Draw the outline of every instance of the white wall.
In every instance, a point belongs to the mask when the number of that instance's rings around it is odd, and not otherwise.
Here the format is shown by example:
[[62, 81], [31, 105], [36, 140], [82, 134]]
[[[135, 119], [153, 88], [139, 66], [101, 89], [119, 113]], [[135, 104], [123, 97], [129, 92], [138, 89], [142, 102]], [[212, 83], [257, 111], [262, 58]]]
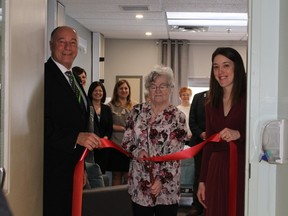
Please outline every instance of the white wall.
[[[288, 93], [287, 89], [288, 77], [287, 59], [288, 53], [288, 45], [287, 41], [288, 35], [288, 24], [287, 26], [288, 14], [287, 12], [288, 8], [288, 1], [284, 0], [281, 0], [279, 7], [279, 21], [280, 19], [279, 26], [279, 58], [278, 91], [278, 118], [288, 118]], [[277, 172], [276, 170], [277, 175], [276, 182], [276, 215], [280, 216], [281, 215], [287, 215], [287, 211], [288, 189], [287, 185], [288, 181], [288, 164], [286, 164], [281, 166], [277, 166]], [[288, 142], [286, 139], [286, 144], [288, 147]]]
[[29, 1], [17, 0], [5, 1], [6, 6], [4, 21], [9, 25], [5, 25], [5, 44], [6, 48], [5, 55], [5, 62], [6, 66], [5, 77], [5, 115], [6, 119], [4, 136], [5, 140], [5, 146], [9, 148], [5, 158], [5, 166], [7, 173], [5, 184], [5, 191], [10, 205], [15, 216], [38, 216], [42, 215], [43, 163], [43, 126], [44, 117], [43, 113], [44, 103], [44, 89], [43, 85], [44, 81], [45, 38], [47, 0], [31, 0]]

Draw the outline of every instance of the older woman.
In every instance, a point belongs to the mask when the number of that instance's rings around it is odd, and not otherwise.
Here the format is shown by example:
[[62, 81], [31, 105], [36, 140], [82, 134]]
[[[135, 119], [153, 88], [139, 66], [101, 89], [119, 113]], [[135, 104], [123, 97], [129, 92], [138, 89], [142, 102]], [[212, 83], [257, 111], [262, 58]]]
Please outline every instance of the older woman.
[[150, 157], [169, 154], [182, 150], [184, 146], [187, 129], [185, 119], [185, 114], [170, 103], [170, 97], [174, 86], [172, 70], [168, 67], [156, 66], [153, 70], [145, 79], [145, 88], [149, 93], [150, 101], [134, 106], [127, 120], [127, 126], [122, 143], [123, 148], [134, 156], [130, 163], [129, 176], [128, 182], [129, 186], [128, 190], [131, 196], [134, 216], [162, 216], [176, 216], [177, 214], [180, 191], [179, 192], [180, 169], [180, 161], [167, 161], [151, 163], [144, 160], [145, 157]]

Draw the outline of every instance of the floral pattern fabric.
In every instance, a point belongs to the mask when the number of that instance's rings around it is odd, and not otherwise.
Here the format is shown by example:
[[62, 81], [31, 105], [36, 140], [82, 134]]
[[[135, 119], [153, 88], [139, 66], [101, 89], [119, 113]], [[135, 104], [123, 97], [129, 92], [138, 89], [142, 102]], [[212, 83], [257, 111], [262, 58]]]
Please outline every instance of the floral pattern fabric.
[[[185, 139], [187, 132], [185, 114], [172, 104], [156, 116], [154, 122], [151, 122], [152, 113], [150, 103], [143, 103], [134, 106], [127, 120], [127, 126], [122, 143], [122, 147], [127, 151], [132, 154], [134, 158], [131, 160], [130, 165], [128, 183], [129, 187], [128, 191], [132, 198], [132, 201], [143, 206], [168, 205], [178, 203], [180, 198], [180, 161], [154, 162], [150, 163], [146, 162], [140, 162], [137, 158], [140, 152], [144, 150], [151, 156], [159, 156], [181, 151], [184, 147]], [[149, 190], [150, 178], [149, 168], [152, 167], [153, 178], [161, 180], [163, 186], [161, 191], [154, 204]]]

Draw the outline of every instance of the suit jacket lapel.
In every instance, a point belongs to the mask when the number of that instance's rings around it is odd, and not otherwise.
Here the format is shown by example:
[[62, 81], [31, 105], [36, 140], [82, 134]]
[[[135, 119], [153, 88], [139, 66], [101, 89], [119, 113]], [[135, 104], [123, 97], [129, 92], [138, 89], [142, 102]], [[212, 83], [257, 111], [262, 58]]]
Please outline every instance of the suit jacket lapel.
[[[48, 62], [51, 67], [52, 67], [51, 72], [53, 72], [56, 80], [58, 83], [62, 85], [65, 91], [70, 92], [68, 93], [72, 95], [70, 96], [75, 98], [75, 103], [77, 103], [79, 109], [82, 109], [80, 104], [78, 102], [76, 97], [75, 96], [75, 94], [72, 89], [68, 81], [65, 76], [55, 63], [50, 57], [48, 61]], [[78, 84], [83, 92], [84, 96], [86, 100], [87, 101], [88, 101], [86, 95], [86, 94], [83, 88], [80, 83]], [[88, 102], [86, 107], [85, 112], [88, 112]], [[77, 80], [78, 77], [76, 77], [77, 83], [78, 81], [79, 83], [79, 79]]]

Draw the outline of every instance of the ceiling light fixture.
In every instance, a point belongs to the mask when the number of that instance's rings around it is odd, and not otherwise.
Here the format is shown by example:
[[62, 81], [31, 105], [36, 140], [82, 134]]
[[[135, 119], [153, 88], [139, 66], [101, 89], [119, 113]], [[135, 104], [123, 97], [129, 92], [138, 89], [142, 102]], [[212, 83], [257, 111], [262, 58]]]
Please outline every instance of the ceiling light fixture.
[[170, 25], [187, 26], [191, 25], [192, 26], [247, 26], [248, 20], [248, 18], [247, 13], [205, 13], [199, 12], [195, 13], [191, 12], [166, 12], [168, 21], [169, 26]]
[[134, 17], [136, 17], [136, 19], [143, 19], [144, 15], [143, 17], [143, 14], [138, 14]]
[[145, 35], [147, 36], [151, 36], [152, 34], [152, 32], [146, 32]]
[[208, 27], [207, 26], [203, 27], [205, 26], [170, 26], [170, 31], [175, 32], [192, 32], [196, 33], [201, 32], [206, 32], [208, 31]]

